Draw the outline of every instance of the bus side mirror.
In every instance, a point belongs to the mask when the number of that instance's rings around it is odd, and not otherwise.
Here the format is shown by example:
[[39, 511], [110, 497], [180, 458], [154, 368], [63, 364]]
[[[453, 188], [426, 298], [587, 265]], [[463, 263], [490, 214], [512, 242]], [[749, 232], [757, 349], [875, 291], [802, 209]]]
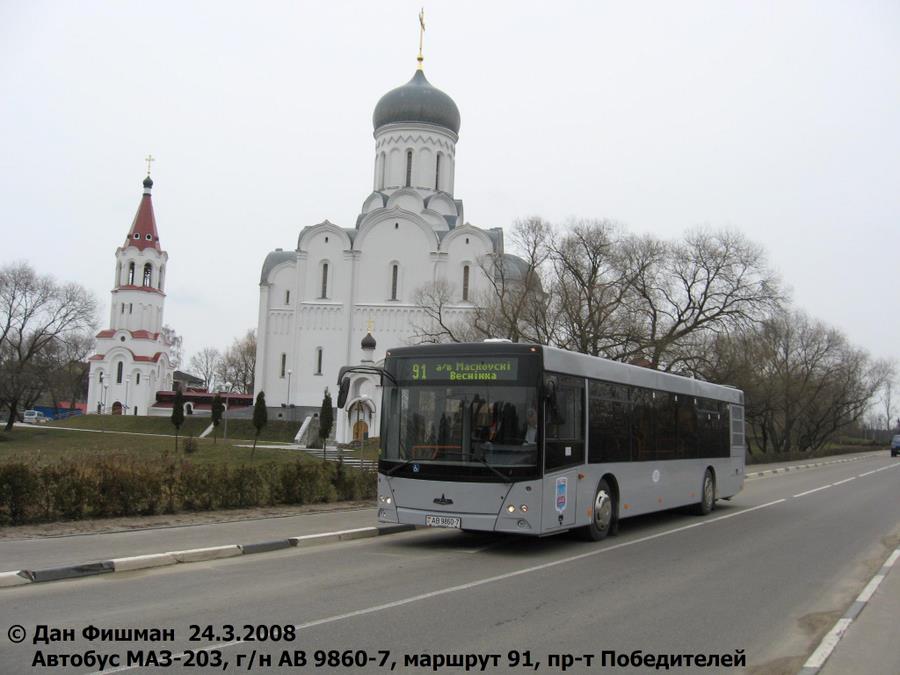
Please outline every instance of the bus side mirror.
[[343, 409], [346, 403], [350, 386], [350, 380], [349, 376], [346, 376], [341, 379], [337, 401], [337, 409]]

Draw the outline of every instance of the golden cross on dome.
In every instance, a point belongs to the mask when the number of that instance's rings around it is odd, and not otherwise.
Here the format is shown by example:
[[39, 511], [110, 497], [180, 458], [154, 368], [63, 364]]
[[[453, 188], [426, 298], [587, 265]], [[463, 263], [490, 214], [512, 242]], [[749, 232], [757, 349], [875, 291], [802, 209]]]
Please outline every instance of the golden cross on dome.
[[367, 324], [367, 331], [370, 335], [374, 329], [374, 321], [370, 319]]
[[151, 170], [151, 163], [156, 160], [151, 156], [153, 155], [149, 155], [144, 159], [147, 163], [147, 174], [149, 177]]
[[417, 58], [418, 64], [418, 69], [423, 71], [423, 39], [425, 30], [424, 11], [422, 7], [418, 16], [420, 25], [420, 36], [419, 53]]

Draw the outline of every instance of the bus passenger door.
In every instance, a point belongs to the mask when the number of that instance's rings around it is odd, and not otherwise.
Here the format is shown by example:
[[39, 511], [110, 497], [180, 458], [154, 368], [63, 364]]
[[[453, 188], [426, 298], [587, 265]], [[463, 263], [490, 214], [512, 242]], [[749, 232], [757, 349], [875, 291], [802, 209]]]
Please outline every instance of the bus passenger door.
[[585, 388], [583, 379], [565, 376], [554, 376], [552, 385], [547, 388], [552, 392], [544, 404], [544, 491], [542, 515], [542, 530], [548, 530], [575, 526], [578, 473], [585, 460]]

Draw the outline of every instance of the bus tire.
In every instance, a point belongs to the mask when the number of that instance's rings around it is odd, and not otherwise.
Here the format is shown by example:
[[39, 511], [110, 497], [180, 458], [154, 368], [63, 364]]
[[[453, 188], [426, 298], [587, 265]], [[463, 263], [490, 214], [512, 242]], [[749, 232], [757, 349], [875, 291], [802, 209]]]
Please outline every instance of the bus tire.
[[694, 510], [695, 514], [700, 515], [707, 515], [714, 509], [716, 500], [715, 495], [716, 488], [714, 477], [710, 469], [706, 469], [704, 476], [701, 492], [701, 500], [695, 505]]
[[591, 523], [581, 529], [580, 533], [584, 539], [591, 541], [601, 541], [617, 529], [617, 506], [615, 494], [605, 479], [600, 479], [593, 502]]

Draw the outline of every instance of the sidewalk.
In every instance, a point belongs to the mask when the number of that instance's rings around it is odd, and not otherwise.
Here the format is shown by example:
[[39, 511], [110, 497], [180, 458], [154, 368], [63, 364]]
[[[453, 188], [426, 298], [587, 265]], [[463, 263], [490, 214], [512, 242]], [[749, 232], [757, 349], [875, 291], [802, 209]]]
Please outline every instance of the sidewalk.
[[351, 510], [339, 510], [263, 519], [147, 529], [123, 532], [77, 535], [37, 539], [0, 541], [0, 573], [22, 569], [41, 569], [94, 561], [208, 547], [250, 544], [330, 532], [377, 526], [376, 508], [370, 507]]

